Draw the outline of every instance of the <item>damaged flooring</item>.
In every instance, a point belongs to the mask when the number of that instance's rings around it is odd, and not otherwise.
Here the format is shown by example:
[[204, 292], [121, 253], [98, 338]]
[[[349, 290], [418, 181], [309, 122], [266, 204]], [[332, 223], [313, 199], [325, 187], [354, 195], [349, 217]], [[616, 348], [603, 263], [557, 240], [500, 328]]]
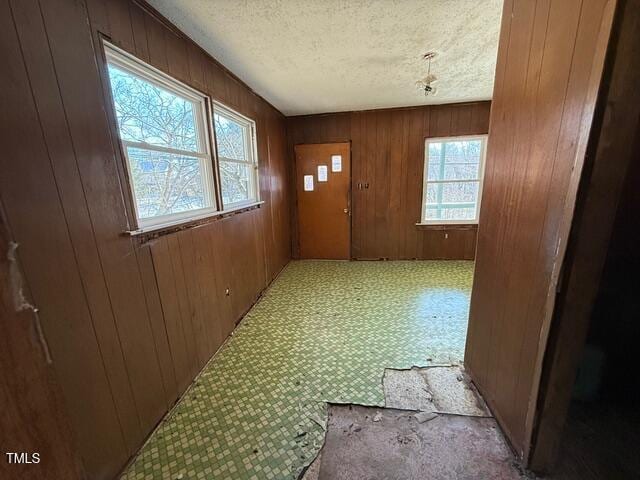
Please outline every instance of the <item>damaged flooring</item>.
[[460, 366], [454, 365], [452, 366], [436, 366], [428, 368], [414, 368], [403, 370], [386, 369], [383, 379], [383, 385], [386, 407], [399, 409], [483, 417], [490, 416], [490, 412], [481, 397]]
[[478, 480], [513, 480], [523, 478], [514, 464], [512, 454], [503, 439], [494, 418], [438, 414], [423, 422], [417, 414], [403, 410], [357, 406], [331, 405], [329, 409], [328, 429], [318, 472], [318, 480], [444, 480], [455, 479]]
[[400, 370], [386, 369], [383, 381], [385, 408], [351, 405], [329, 404], [328, 421], [324, 446], [316, 459], [304, 474], [303, 480], [448, 480], [454, 478], [463, 478], [467, 480], [483, 480], [487, 479], [516, 480], [528, 478], [516, 462], [498, 426], [481, 397], [460, 366], [452, 365]]
[[[385, 369], [408, 369], [414, 366], [455, 363], [463, 356], [473, 269], [473, 263], [464, 261], [363, 262], [298, 261], [290, 263], [262, 298], [247, 315], [230, 339], [208, 364], [200, 376], [169, 416], [152, 436], [123, 477], [127, 480], [158, 479], [296, 479], [316, 456], [324, 443], [327, 403], [354, 404], [383, 407], [385, 403], [382, 382]], [[436, 412], [443, 405], [435, 403]]]

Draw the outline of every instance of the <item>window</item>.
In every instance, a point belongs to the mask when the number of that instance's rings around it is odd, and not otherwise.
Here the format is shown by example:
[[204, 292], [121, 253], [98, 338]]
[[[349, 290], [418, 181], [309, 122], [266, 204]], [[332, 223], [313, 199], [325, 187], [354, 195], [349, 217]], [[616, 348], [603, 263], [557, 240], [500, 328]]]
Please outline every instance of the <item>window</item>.
[[249, 119], [217, 103], [214, 106], [214, 122], [223, 209], [227, 209], [259, 201], [258, 172], [255, 138], [255, 123]]
[[433, 139], [427, 139], [425, 147], [425, 169], [423, 190], [422, 223], [429, 224], [468, 223], [477, 223], [478, 221], [486, 145], [486, 135], [475, 137], [460, 137]]
[[191, 219], [203, 217], [216, 211], [210, 142], [207, 128], [206, 97], [115, 48], [105, 44], [108, 72], [120, 138], [125, 156], [139, 229], [175, 224]]

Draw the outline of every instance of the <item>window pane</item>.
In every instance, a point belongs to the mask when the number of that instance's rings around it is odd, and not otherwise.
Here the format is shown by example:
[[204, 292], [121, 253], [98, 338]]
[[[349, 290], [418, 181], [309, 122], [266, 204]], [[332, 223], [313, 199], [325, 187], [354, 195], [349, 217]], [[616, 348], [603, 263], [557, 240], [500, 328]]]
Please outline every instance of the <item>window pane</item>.
[[429, 159], [430, 161], [434, 160], [439, 161], [438, 159], [440, 158], [442, 150], [442, 144], [443, 143], [440, 142], [436, 143], [429, 143], [429, 148], [428, 153]]
[[127, 154], [129, 161], [139, 218], [148, 218], [210, 207], [204, 188], [202, 164], [200, 158], [188, 156], [128, 147]]
[[198, 142], [195, 112], [197, 108], [193, 102], [164, 89], [110, 64], [108, 68], [115, 107], [121, 138], [128, 141], [143, 142], [158, 146], [188, 151], [198, 151]]
[[252, 165], [233, 162], [229, 162], [222, 160], [219, 162], [222, 190], [223, 202], [224, 206], [253, 199], [252, 188]]
[[482, 150], [482, 144], [481, 140], [464, 140], [446, 142], [430, 143], [428, 151], [428, 180], [470, 180], [479, 178], [479, 168]]
[[428, 167], [428, 181], [441, 180], [464, 180], [477, 179], [479, 176], [479, 164], [453, 164], [434, 162], [430, 160]]
[[475, 219], [476, 211], [476, 207], [458, 208], [439, 207], [436, 205], [430, 205], [427, 207], [426, 218], [428, 220], [459, 220], [463, 221]]
[[451, 220], [473, 220], [475, 216], [479, 184], [478, 182], [456, 182], [452, 183], [435, 183], [427, 184], [426, 213], [426, 218], [429, 220], [444, 219]]
[[218, 153], [219, 157], [223, 157], [236, 160], [244, 161], [248, 160], [247, 155], [245, 150], [246, 146], [246, 142], [247, 128], [239, 123], [217, 113], [214, 113], [214, 120]]
[[426, 159], [427, 163], [426, 182], [423, 201], [425, 201], [424, 220], [433, 221], [443, 220], [468, 222], [477, 220], [480, 183], [480, 178], [482, 171], [484, 138], [463, 138], [459, 137], [433, 142], [427, 141]]
[[455, 182], [451, 183], [431, 183], [427, 185], [427, 204], [438, 203], [475, 203], [477, 199], [478, 186], [478, 182]]
[[471, 163], [475, 164], [479, 163], [481, 152], [481, 140], [464, 140], [460, 141], [453, 141], [444, 143], [445, 153], [445, 163]]

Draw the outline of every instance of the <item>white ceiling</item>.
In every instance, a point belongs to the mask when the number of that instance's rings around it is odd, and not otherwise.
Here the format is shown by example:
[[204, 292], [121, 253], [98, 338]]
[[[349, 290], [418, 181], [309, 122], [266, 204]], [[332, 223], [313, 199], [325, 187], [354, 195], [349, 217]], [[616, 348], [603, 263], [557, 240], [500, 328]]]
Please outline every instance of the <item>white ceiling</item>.
[[[502, 5], [501, 0], [149, 0], [152, 5], [224, 65], [285, 114], [291, 115], [471, 101], [491, 99]], [[427, 97], [414, 84], [427, 73], [427, 66], [420, 56], [427, 51], [437, 52], [430, 71], [438, 77], [436, 95]]]

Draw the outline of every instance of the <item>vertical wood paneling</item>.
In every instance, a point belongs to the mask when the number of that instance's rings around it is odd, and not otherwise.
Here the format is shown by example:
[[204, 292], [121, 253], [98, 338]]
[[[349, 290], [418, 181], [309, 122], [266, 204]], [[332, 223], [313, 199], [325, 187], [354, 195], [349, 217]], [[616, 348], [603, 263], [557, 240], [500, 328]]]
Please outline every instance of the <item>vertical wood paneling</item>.
[[[145, 15], [144, 23], [149, 51], [149, 63], [166, 72], [169, 70], [168, 63], [168, 59], [165, 35], [163, 26], [159, 21], [159, 20], [149, 15]], [[112, 36], [111, 39], [117, 41], [117, 37]], [[95, 1], [102, 1], [100, 0], [92, 0]]]
[[111, 0], [104, 3], [110, 34], [119, 40], [119, 45], [130, 51], [135, 51], [135, 37], [132, 25], [132, 20], [130, 15], [129, 4], [129, 0]]
[[[271, 191], [274, 185], [272, 184], [275, 167], [272, 163], [271, 150], [272, 138], [268, 113], [261, 109], [254, 100], [253, 96], [249, 96], [243, 101], [248, 105], [242, 108], [251, 108], [255, 111], [254, 116], [260, 120], [256, 125], [257, 131], [266, 136], [267, 141], [262, 143], [258, 146], [258, 157], [261, 161], [260, 184], [260, 194], [261, 198], [268, 196], [270, 200], [272, 196]], [[271, 278], [272, 262], [276, 255], [274, 232], [274, 211], [270, 206], [263, 210], [263, 215], [258, 218], [260, 231], [263, 238], [259, 242], [259, 247], [262, 251], [260, 256], [263, 270], [263, 284], [266, 285]], [[274, 256], [270, 257], [267, 252], [274, 252]]]
[[290, 216], [290, 198], [288, 194], [289, 182], [289, 173], [288, 164], [282, 159], [287, 159], [286, 125], [278, 114], [271, 109], [266, 109], [268, 118], [267, 147], [270, 169], [270, 180], [267, 188], [270, 200], [271, 216], [271, 229], [273, 238], [271, 246], [272, 251], [267, 250], [266, 255], [270, 264], [268, 281], [272, 281], [290, 257], [291, 251], [291, 241], [289, 228]]
[[[577, 37], [582, 1], [552, 2], [546, 22], [546, 43], [558, 47], [542, 58], [540, 80], [541, 85], [566, 85], [563, 89], [547, 91], [544, 105], [540, 103], [535, 111], [540, 121], [530, 135], [535, 141], [532, 153], [539, 163], [533, 168], [525, 162], [522, 169], [529, 172], [530, 181], [526, 183], [517, 204], [511, 230], [504, 232], [516, 245], [527, 246], [513, 255], [510, 264], [513, 272], [529, 272], [531, 277], [510, 274], [507, 287], [513, 294], [505, 298], [503, 315], [509, 319], [518, 318], [524, 304], [534, 311], [532, 321], [514, 322], [507, 327], [503, 324], [497, 333], [506, 342], [494, 364], [497, 371], [492, 373], [493, 387], [504, 389], [504, 394], [496, 397], [496, 403], [500, 400], [500, 410], [505, 412], [504, 421], [511, 426], [513, 436], [525, 439], [525, 423], [520, 421], [520, 413], [509, 404], [515, 400], [528, 406], [534, 370], [528, 367], [534, 365], [544, 304], [537, 304], [537, 299], [546, 297], [553, 265], [557, 261], [558, 225], [563, 209], [555, 207], [563, 204], [567, 191], [569, 174], [574, 165], [574, 152], [559, 152], [559, 144], [565, 135], [569, 135], [574, 146], [577, 130], [575, 125], [568, 131], [564, 130], [565, 116], [581, 116], [586, 84], [576, 85], [580, 92], [579, 107], [570, 104], [571, 88], [569, 77], [576, 66], [571, 60], [581, 42]], [[530, 142], [516, 137], [515, 158], [529, 160], [519, 147]], [[565, 109], [556, 108], [564, 102]], [[520, 386], [524, 386], [524, 392], [518, 392]], [[587, 55], [589, 66], [593, 59]], [[530, 342], [529, 335], [537, 339]], [[545, 146], [539, 141], [545, 138]]]
[[[535, 441], [531, 458], [531, 468], [538, 472], [552, 472], [564, 439], [565, 423], [572, 423], [567, 416], [572, 400], [573, 385], [582, 359], [585, 341], [592, 342], [594, 338], [607, 354], [607, 366], [632, 364], [639, 332], [640, 304], [637, 299], [640, 258], [637, 213], [640, 208], [640, 92], [637, 87], [640, 77], [640, 57], [637, 50], [640, 43], [640, 0], [620, 2], [614, 24], [604, 74], [587, 154], [584, 163], [584, 174], [580, 182], [563, 271], [545, 356], [535, 421]], [[608, 398], [625, 397], [631, 404], [634, 390], [629, 388], [629, 369], [606, 368], [601, 390]]]
[[[221, 326], [221, 315], [219, 308], [217, 285], [215, 279], [216, 274], [207, 232], [196, 230], [190, 231], [192, 238], [195, 258], [194, 279], [198, 296], [196, 300], [202, 319], [204, 330], [204, 341], [207, 345], [204, 359], [205, 363], [220, 346], [224, 339]], [[200, 228], [209, 228], [208, 225]]]
[[[291, 257], [286, 131], [285, 118], [149, 7], [130, 0], [1, 1], [2, 51], [5, 69], [2, 79], [2, 137], [6, 155], [1, 159], [0, 195], [12, 234], [20, 245], [25, 275], [40, 316], [89, 479], [113, 478], [232, 330], [238, 320]], [[124, 165], [108, 89], [101, 48], [101, 36], [217, 100], [225, 101], [256, 121], [260, 171], [261, 206], [198, 227], [153, 238], [135, 238], [125, 235], [132, 212]]]
[[167, 29], [163, 29], [165, 40], [167, 61], [168, 65], [168, 72], [172, 77], [177, 79], [186, 83], [192, 83], [189, 74], [188, 58], [186, 44], [183, 38], [179, 37], [173, 32]]
[[186, 293], [185, 302], [188, 304], [187, 313], [191, 321], [191, 330], [188, 335], [194, 339], [194, 349], [195, 353], [194, 357], [195, 373], [201, 369], [210, 356], [208, 343], [210, 337], [206, 330], [204, 317], [205, 313], [200, 300], [200, 282], [198, 281], [197, 272], [196, 255], [193, 242], [192, 230], [186, 230], [175, 235], [177, 239], [180, 252], [180, 258], [182, 267], [184, 274], [184, 284]]
[[[79, 444], [85, 443], [84, 460], [98, 464], [104, 455], [109, 459], [96, 470], [103, 474], [117, 467], [119, 458], [126, 457], [128, 452], [96, 333], [57, 187], [25, 66], [18, 37], [8, 2], [4, 1], [0, 3], [0, 47], [4, 64], [4, 70], [0, 80], [2, 102], [0, 119], [4, 152], [0, 159], [0, 191], [11, 235], [20, 246], [22, 266], [33, 301], [40, 309], [39, 315], [69, 411]], [[102, 433], [96, 439], [84, 424], [84, 420], [96, 416], [92, 426]], [[74, 343], [74, 349], [67, 348], [68, 343]]]
[[146, 62], [150, 62], [149, 45], [146, 32], [145, 19], [145, 14], [139, 6], [127, 1], [130, 12], [131, 22], [131, 27], [133, 35], [133, 39], [134, 51], [137, 57]]
[[[0, 338], [0, 396], [2, 403], [0, 422], [3, 442], [6, 450], [14, 452], [37, 452], [40, 456], [40, 463], [20, 464], [0, 462], [0, 478], [19, 478], [25, 480], [78, 480], [84, 477], [60, 387], [56, 381], [53, 368], [47, 357], [45, 343], [37, 340], [40, 323], [37, 313], [26, 304], [32, 301], [27, 287], [23, 282], [23, 274], [20, 267], [19, 249], [10, 235], [3, 208], [0, 201], [0, 249], [5, 255], [0, 256], [0, 327], [2, 331]], [[15, 300], [22, 296], [22, 306]], [[0, 12], [6, 13], [1, 6]]]
[[220, 319], [220, 326], [222, 333], [222, 339], [226, 338], [232, 331], [235, 326], [236, 318], [234, 314], [231, 293], [231, 289], [233, 282], [233, 276], [229, 244], [235, 240], [229, 236], [228, 225], [232, 218], [225, 218], [218, 222], [207, 228], [209, 237], [209, 242], [212, 252], [216, 283], [216, 292], [219, 305]]
[[188, 42], [186, 46], [187, 48], [187, 52], [189, 75], [190, 80], [195, 87], [202, 91], [208, 90], [207, 84], [205, 78], [205, 70], [204, 66], [206, 61], [203, 57], [203, 53], [195, 44]]
[[114, 346], [104, 350], [102, 355], [120, 419], [128, 438], [134, 438], [140, 431], [139, 421], [109, 297], [96, 244], [94, 240], [92, 222], [87, 207], [83, 186], [80, 180], [74, 148], [68, 127], [64, 109], [56, 83], [55, 71], [49, 51], [37, 47], [48, 42], [38, 3], [34, 1], [13, 2], [12, 9], [22, 45], [25, 63], [31, 83], [32, 94], [38, 110], [44, 138], [65, 214], [70, 220], [68, 226], [97, 337], [100, 344]]
[[365, 177], [359, 180], [363, 182], [364, 194], [366, 200], [364, 206], [364, 228], [363, 232], [364, 240], [363, 250], [362, 254], [363, 258], [375, 258], [376, 243], [375, 216], [375, 194], [378, 183], [384, 181], [383, 179], [378, 179], [375, 175], [377, 152], [377, 125], [378, 115], [374, 112], [365, 112], [365, 124], [363, 133], [366, 137], [364, 154], [362, 159], [365, 163]]
[[[498, 207], [494, 203], [501, 195], [500, 189], [502, 184], [493, 181], [499, 166], [498, 162], [488, 160], [485, 166], [484, 185], [490, 185], [493, 191], [492, 195], [483, 194], [481, 213]], [[492, 109], [506, 112], [510, 105], [509, 96], [505, 94], [506, 62], [498, 62], [496, 69], [496, 77], [494, 83], [494, 92], [492, 100]], [[475, 342], [484, 344], [491, 336], [495, 319], [487, 316], [485, 309], [490, 307], [489, 303], [480, 303], [476, 308], [478, 316], [484, 316], [489, 319], [483, 326], [476, 323], [469, 323], [467, 338], [475, 338]], [[511, 16], [513, 9], [513, 1], [509, 0], [504, 3], [499, 43], [500, 48], [508, 50], [512, 25]], [[486, 362], [487, 349], [466, 348], [465, 353], [465, 361], [467, 365]], [[479, 271], [494, 268], [498, 257], [495, 249], [490, 254], [486, 254], [480, 257], [476, 256], [476, 267]], [[495, 235], [501, 235], [495, 224], [500, 217], [494, 215], [481, 219], [486, 225], [483, 230], [493, 231]], [[492, 155], [500, 153], [508, 139], [505, 135], [492, 138]], [[505, 115], [495, 115], [491, 120], [491, 128], [497, 131], [507, 127]], [[484, 381], [485, 370], [483, 369], [476, 374], [476, 381]], [[497, 248], [499, 238], [492, 244], [487, 242], [486, 249]], [[507, 210], [502, 213], [507, 217], [511, 212]], [[477, 288], [484, 288], [480, 284]], [[483, 192], [487, 191], [483, 186]]]
[[[424, 140], [429, 137], [484, 134], [488, 133], [490, 101], [466, 104], [459, 104], [291, 117], [287, 119], [287, 145], [290, 162], [291, 183], [295, 181], [295, 157], [292, 150], [296, 144], [312, 143], [351, 142], [352, 156], [352, 257], [359, 259], [474, 259], [476, 227], [466, 228], [453, 227], [430, 229], [414, 225], [420, 221], [424, 162]], [[296, 212], [294, 199], [291, 215], [293, 254], [297, 254]]]
[[390, 250], [390, 235], [393, 230], [387, 227], [391, 224], [391, 218], [393, 213], [390, 207], [390, 184], [391, 180], [390, 161], [390, 132], [393, 125], [391, 122], [392, 119], [390, 111], [382, 111], [378, 113], [377, 136], [378, 143], [376, 151], [376, 166], [375, 170], [376, 186], [374, 190], [375, 198], [375, 208], [374, 212], [375, 224], [375, 257], [384, 258]]
[[186, 341], [182, 324], [183, 324], [176, 286], [176, 276], [174, 272], [168, 241], [166, 237], [153, 242], [150, 247], [155, 274], [164, 317], [165, 328], [176, 377], [177, 389], [177, 395], [181, 394], [186, 388], [190, 380], [190, 355], [187, 349]]
[[361, 187], [362, 178], [365, 178], [363, 168], [364, 162], [360, 159], [363, 153], [362, 142], [362, 129], [361, 127], [363, 115], [361, 112], [354, 112], [350, 117], [350, 124], [348, 128], [350, 132], [351, 140], [351, 163], [352, 173], [351, 196], [351, 221], [352, 225], [351, 240], [351, 250], [353, 258], [361, 258], [363, 250], [364, 235], [363, 232], [364, 207], [366, 199], [364, 192]]
[[[533, 208], [533, 205], [524, 205], [525, 198], [523, 191], [512, 187], [517, 181], [518, 174], [527, 170], [528, 156], [519, 150], [528, 146], [528, 142], [521, 137], [530, 135], [531, 129], [536, 127], [528, 123], [530, 116], [515, 117], [518, 127], [504, 144], [506, 157], [511, 158], [510, 162], [501, 162], [501, 170], [498, 174], [507, 178], [501, 183], [500, 193], [506, 203], [511, 206], [502, 220], [497, 219], [500, 229], [499, 238], [506, 239], [526, 235], [535, 237], [537, 232], [528, 225], [520, 225], [523, 208]], [[531, 42], [535, 37], [534, 22], [537, 4], [530, 2], [514, 18], [509, 46], [513, 58], [505, 74], [515, 80], [507, 85], [511, 100], [509, 110], [515, 113], [526, 109], [531, 110], [527, 95], [520, 97], [518, 93], [521, 85], [529, 86], [528, 72], [537, 75], [541, 67], [535, 64], [528, 70], [529, 55], [522, 53], [531, 51]], [[497, 384], [507, 378], [513, 378], [514, 362], [505, 363], [509, 358], [509, 352], [520, 347], [517, 340], [520, 333], [516, 331], [524, 326], [523, 322], [513, 328], [505, 328], [505, 323], [511, 319], [503, 314], [515, 300], [527, 301], [521, 298], [529, 293], [513, 291], [513, 298], [501, 303], [499, 308], [501, 312], [493, 318], [494, 324], [491, 330], [496, 342], [504, 347], [488, 351], [487, 365], [485, 369], [487, 377], [486, 382], [488, 391], [494, 392]], [[532, 261], [532, 251], [516, 252], [512, 249], [502, 249], [500, 242], [495, 242], [491, 248], [501, 248], [500, 263], [510, 266], [509, 273], [501, 281], [500, 287], [505, 291], [510, 291], [521, 272], [511, 270], [515, 262], [527, 263]], [[495, 400], [497, 409], [505, 414], [504, 424], [509, 426], [511, 436], [521, 436], [521, 433], [510, 430], [520, 425], [513, 417], [515, 410], [504, 403], [510, 401], [510, 395], [504, 395]], [[549, 117], [536, 125], [542, 129], [557, 128]], [[546, 102], [538, 108], [550, 107], [554, 109], [560, 99], [554, 97], [552, 101]], [[479, 235], [490, 235], [491, 227], [483, 228]], [[543, 214], [544, 208], [537, 205], [537, 215]], [[486, 209], [489, 213], [494, 208], [500, 208], [500, 203]], [[541, 168], [535, 172], [544, 175], [547, 169]], [[544, 165], [544, 155], [540, 155], [539, 162]], [[487, 189], [493, 191], [492, 184], [485, 184]], [[535, 249], [535, 241], [531, 241], [529, 245]], [[567, 28], [569, 36], [572, 28]]]
[[177, 233], [166, 238], [172, 271], [172, 278], [175, 285], [175, 289], [180, 320], [180, 326], [185, 342], [185, 348], [187, 359], [187, 366], [188, 378], [193, 378], [198, 370], [197, 351], [195, 345], [197, 340], [194, 334], [194, 320], [195, 310], [190, 303], [188, 295], [179, 236], [184, 232]]
[[167, 335], [165, 320], [156, 275], [154, 269], [152, 254], [150, 245], [145, 245], [135, 251], [137, 255], [145, 291], [145, 299], [151, 322], [154, 340], [159, 362], [159, 365], [164, 387], [167, 408], [170, 408], [178, 397], [178, 387], [176, 383], [176, 372], [172, 354]]
[[[144, 292], [132, 241], [120, 233], [127, 228], [126, 216], [113, 143], [109, 135], [110, 127], [105, 114], [106, 107], [92, 43], [87, 41], [91, 36], [84, 6], [62, 1], [41, 2], [42, 13], [45, 22], [63, 104], [67, 113], [67, 121], [75, 150], [79, 160], [78, 164], [97, 243], [125, 358], [142, 428], [148, 432], [157, 422], [165, 411], [157, 400], [163, 396], [161, 379], [147, 311], [143, 300]], [[135, 441], [135, 445], [144, 439], [143, 431]], [[130, 316], [138, 318], [138, 322], [127, 321]]]
[[403, 187], [402, 182], [403, 176], [393, 171], [393, 167], [397, 168], [399, 172], [403, 172], [406, 154], [403, 150], [404, 112], [400, 111], [392, 111], [390, 120], [391, 124], [389, 135], [389, 160], [386, 166], [389, 182], [388, 215], [385, 223], [382, 227], [387, 231], [387, 243], [382, 253], [388, 252], [387, 255], [391, 258], [398, 258], [400, 255], [400, 246], [403, 242], [402, 235], [403, 231], [402, 226], [403, 214], [401, 202], [401, 194]]
[[549, 301], [553, 297], [560, 263], [559, 244], [566, 236], [569, 223], [566, 219], [575, 191], [575, 178], [579, 174], [603, 63], [602, 42], [606, 45], [610, 27], [610, 1], [513, 0], [505, 3], [492, 110], [488, 151], [465, 363], [519, 455], [526, 457], [529, 445], [541, 355], [546, 337]]
[[405, 186], [407, 190], [407, 202], [403, 207], [407, 213], [405, 220], [406, 237], [404, 254], [408, 259], [420, 258], [424, 239], [420, 232], [414, 224], [420, 221], [422, 206], [422, 193], [424, 162], [424, 114], [418, 110], [408, 111], [408, 139], [409, 145], [407, 159], [409, 163], [408, 173]]

